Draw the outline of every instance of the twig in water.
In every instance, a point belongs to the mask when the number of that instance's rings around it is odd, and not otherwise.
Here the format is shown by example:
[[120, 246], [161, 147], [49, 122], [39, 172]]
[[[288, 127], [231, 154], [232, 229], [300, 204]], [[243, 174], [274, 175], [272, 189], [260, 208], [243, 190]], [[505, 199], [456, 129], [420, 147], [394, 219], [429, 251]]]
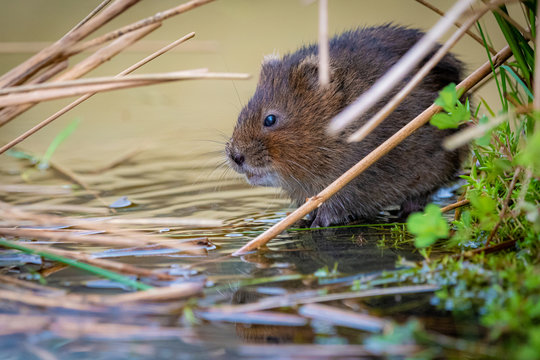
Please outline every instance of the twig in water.
[[444, 213], [455, 209], [466, 205], [470, 203], [471, 202], [467, 199], [463, 200], [462, 200], [455, 202], [457, 203], [450, 204], [442, 208], [441, 209], [441, 213]]
[[330, 323], [336, 325], [372, 332], [382, 332], [386, 327], [390, 326], [391, 322], [376, 316], [359, 313], [354, 311], [346, 310], [331, 306], [319, 304], [308, 304], [303, 306], [299, 310], [299, 314], [314, 319]]
[[83, 236], [79, 234], [68, 231], [63, 231], [22, 228], [0, 228], [0, 234], [8, 236], [31, 238], [37, 238], [52, 241], [61, 241], [75, 243], [82, 243], [113, 246], [134, 247], [158, 245], [181, 251], [200, 253], [201, 249], [193, 246], [189, 246], [183, 243], [171, 242], [166, 242], [161, 239], [151, 239], [149, 236], [143, 237], [122, 236], [122, 237], [106, 235], [93, 235]]
[[[317, 195], [309, 199], [302, 205], [285, 218], [245, 245], [240, 249], [232, 254], [238, 256], [262, 246], [285, 230], [290, 226], [315, 209], [337, 192], [379, 159], [395, 147], [411, 134], [430, 120], [433, 115], [441, 110], [441, 107], [434, 104], [427, 109], [406, 125], [365, 157]], [[491, 72], [491, 64], [496, 67], [510, 57], [512, 53], [508, 45], [496, 54], [497, 55], [477, 69], [459, 84], [458, 88], [465, 91], [484, 77]]]

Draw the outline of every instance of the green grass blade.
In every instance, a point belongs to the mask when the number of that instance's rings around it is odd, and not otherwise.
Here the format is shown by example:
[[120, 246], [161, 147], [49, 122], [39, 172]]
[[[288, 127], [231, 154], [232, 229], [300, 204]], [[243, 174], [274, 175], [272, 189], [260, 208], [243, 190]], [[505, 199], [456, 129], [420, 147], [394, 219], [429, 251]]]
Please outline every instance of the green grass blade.
[[81, 118], [76, 118], [57, 135], [53, 140], [47, 149], [44, 155], [41, 159], [38, 165], [39, 168], [48, 168], [48, 163], [50, 159], [60, 144], [68, 138], [75, 130], [78, 126]]
[[[515, 32], [511, 26], [502, 16], [495, 12], [493, 12], [494, 16], [496, 19], [502, 32], [518, 64], [520, 69], [523, 73], [526, 80], [529, 84], [531, 76], [530, 69], [525, 59], [525, 56], [516, 38]], [[500, 8], [505, 12], [505, 6]]]
[[45, 258], [78, 268], [85, 271], [122, 284], [138, 290], [148, 290], [154, 288], [151, 286], [129, 278], [120, 274], [103, 269], [98, 267], [61, 256], [42, 251], [36, 250], [11, 242], [4, 239], [0, 239], [0, 246], [15, 249], [26, 253], [38, 255]]
[[532, 100], [534, 99], [534, 95], [532, 93], [526, 85], [521, 79], [509, 66], [505, 65], [501, 65], [501, 69], [502, 68], [508, 72], [517, 82], [524, 90], [529, 98]]
[[485, 34], [480, 23], [478, 22], [477, 21], [477, 26], [482, 39], [491, 68], [492, 69], [493, 77], [495, 80], [497, 88], [501, 103], [503, 107], [503, 111], [507, 112], [508, 106], [508, 102], [503, 95], [503, 93], [501, 89], [501, 85], [491, 58], [491, 55], [489, 51], [488, 43], [486, 39]]

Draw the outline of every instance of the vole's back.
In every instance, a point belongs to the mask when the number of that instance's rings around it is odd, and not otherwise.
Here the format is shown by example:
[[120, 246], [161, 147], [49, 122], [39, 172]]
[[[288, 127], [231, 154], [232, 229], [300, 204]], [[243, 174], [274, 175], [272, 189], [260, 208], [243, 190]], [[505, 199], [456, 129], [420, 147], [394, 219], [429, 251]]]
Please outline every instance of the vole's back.
[[[315, 195], [434, 102], [441, 89], [449, 83], [460, 81], [462, 64], [452, 55], [447, 55], [400, 106], [376, 129], [360, 143], [346, 143], [347, 135], [357, 129], [382, 107], [392, 96], [409, 81], [409, 77], [392, 93], [338, 137], [330, 137], [326, 131], [329, 120], [369, 88], [418, 41], [423, 34], [417, 30], [387, 25], [346, 32], [332, 39], [330, 43], [331, 85], [323, 89], [317, 84], [317, 49], [315, 45], [305, 47], [280, 59], [272, 59], [263, 64], [259, 83], [253, 97], [241, 113], [230, 143], [229, 154], [241, 154], [245, 161], [238, 170], [271, 175], [270, 185], [282, 187], [298, 205], [308, 197]], [[453, 177], [459, 166], [462, 151], [447, 152], [442, 149], [440, 141], [452, 131], [441, 131], [430, 125], [425, 125], [377, 162], [318, 209], [314, 222], [314, 226], [325, 226], [373, 216], [384, 207], [393, 204], [401, 204], [405, 213], [423, 205], [430, 194]], [[268, 114], [275, 115], [277, 121], [269, 127], [264, 122]]]

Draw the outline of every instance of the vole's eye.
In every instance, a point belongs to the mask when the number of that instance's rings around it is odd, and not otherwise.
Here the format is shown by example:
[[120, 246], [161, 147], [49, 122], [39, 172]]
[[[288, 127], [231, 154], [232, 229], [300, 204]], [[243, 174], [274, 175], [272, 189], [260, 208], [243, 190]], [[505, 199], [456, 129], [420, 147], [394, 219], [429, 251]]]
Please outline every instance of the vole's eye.
[[267, 115], [264, 120], [264, 126], [267, 127], [273, 126], [276, 122], [277, 121], [277, 117], [275, 115], [271, 114], [269, 115]]

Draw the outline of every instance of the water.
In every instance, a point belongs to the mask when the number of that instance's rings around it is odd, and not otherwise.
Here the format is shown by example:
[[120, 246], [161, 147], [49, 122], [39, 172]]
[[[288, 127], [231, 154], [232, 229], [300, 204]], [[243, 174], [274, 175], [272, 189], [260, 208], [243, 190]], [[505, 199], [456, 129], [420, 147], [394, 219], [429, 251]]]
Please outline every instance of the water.
[[[399, 249], [380, 246], [383, 236], [390, 244], [395, 233], [390, 228], [368, 227], [285, 233], [269, 244], [267, 251], [236, 258], [221, 258], [238, 248], [290, 212], [289, 201], [275, 189], [250, 187], [237, 175], [220, 167], [224, 142], [232, 130], [238, 112], [254, 90], [258, 68], [263, 55], [274, 52], [284, 53], [316, 39], [317, 6], [289, 0], [232, 0], [216, 2], [167, 21], [142, 43], [148, 48], [157, 50], [159, 40], [171, 41], [194, 30], [197, 39], [143, 67], [138, 73], [161, 72], [206, 67], [213, 71], [247, 72], [255, 75], [248, 81], [192, 81], [120, 91], [96, 96], [22, 143], [18, 149], [40, 156], [55, 136], [76, 117], [82, 119], [79, 126], [51, 157], [54, 164], [71, 170], [100, 196], [100, 200], [53, 169], [38, 170], [27, 161], [0, 154], [0, 200], [19, 206], [34, 206], [53, 214], [87, 218], [111, 215], [102, 203], [111, 204], [125, 196], [132, 205], [119, 208], [116, 215], [136, 218], [177, 217], [221, 220], [236, 227], [184, 229], [164, 226], [140, 226], [145, 230], [179, 238], [202, 236], [209, 237], [208, 254], [204, 256], [173, 254], [154, 249], [111, 249], [83, 245], [69, 247], [136, 265], [181, 273], [191, 279], [203, 279], [222, 288], [219, 292], [208, 291], [201, 304], [250, 302], [263, 296], [278, 295], [290, 290], [307, 290], [312, 285], [298, 281], [285, 281], [255, 286], [239, 287], [240, 280], [313, 273], [319, 269], [336, 267], [342, 276], [375, 274], [396, 268], [397, 259], [418, 260], [420, 256], [409, 247]], [[0, 359], [46, 358], [52, 354], [61, 359], [105, 359], [172, 358], [193, 359], [245, 357], [258, 359], [245, 344], [260, 343], [359, 343], [358, 332], [315, 324], [297, 327], [251, 325], [214, 322], [186, 328], [178, 308], [164, 306], [158, 317], [155, 311], [133, 315], [128, 308], [97, 314], [21, 307], [6, 302], [2, 307], [6, 313], [52, 318], [52, 325], [21, 334], [0, 338]], [[54, 41], [99, 3], [95, 1], [82, 3], [64, 0], [14, 2], [1, 0], [0, 42]], [[370, 2], [335, 0], [330, 2], [330, 29], [332, 33], [359, 26], [392, 22], [428, 29], [439, 17], [417, 3], [399, 0]], [[430, 294], [371, 300], [366, 303], [376, 313], [402, 320], [412, 314], [426, 319], [442, 332], [456, 331], [454, 322], [445, 314], [436, 312], [429, 302]], [[117, 285], [67, 267], [51, 273], [46, 278], [48, 285], [68, 289], [75, 293], [114, 293], [123, 290]], [[79, 337], [69, 330], [69, 317], [95, 323], [116, 320], [118, 324], [171, 327], [179, 332], [170, 335], [146, 332], [124, 337], [119, 330], [116, 338], [105, 333]], [[0, 129], [0, 143], [4, 144], [72, 100], [58, 100], [37, 106]], [[29, 278], [41, 267], [40, 259], [3, 251], [0, 264], [3, 268], [14, 267], [9, 275], [15, 276], [19, 271]], [[176, 0], [143, 2], [106, 27], [111, 29], [176, 5]], [[115, 74], [149, 53], [133, 49], [119, 56], [90, 74], [94, 76]], [[456, 48], [456, 54], [473, 69], [485, 60], [484, 50], [466, 37]], [[0, 72], [5, 72], [30, 55], [25, 53], [5, 53], [0, 56]], [[136, 154], [115, 168], [95, 172], [134, 150]], [[432, 1], [446, 10], [453, 1]], [[493, 97], [493, 89], [488, 87], [482, 96]]]

